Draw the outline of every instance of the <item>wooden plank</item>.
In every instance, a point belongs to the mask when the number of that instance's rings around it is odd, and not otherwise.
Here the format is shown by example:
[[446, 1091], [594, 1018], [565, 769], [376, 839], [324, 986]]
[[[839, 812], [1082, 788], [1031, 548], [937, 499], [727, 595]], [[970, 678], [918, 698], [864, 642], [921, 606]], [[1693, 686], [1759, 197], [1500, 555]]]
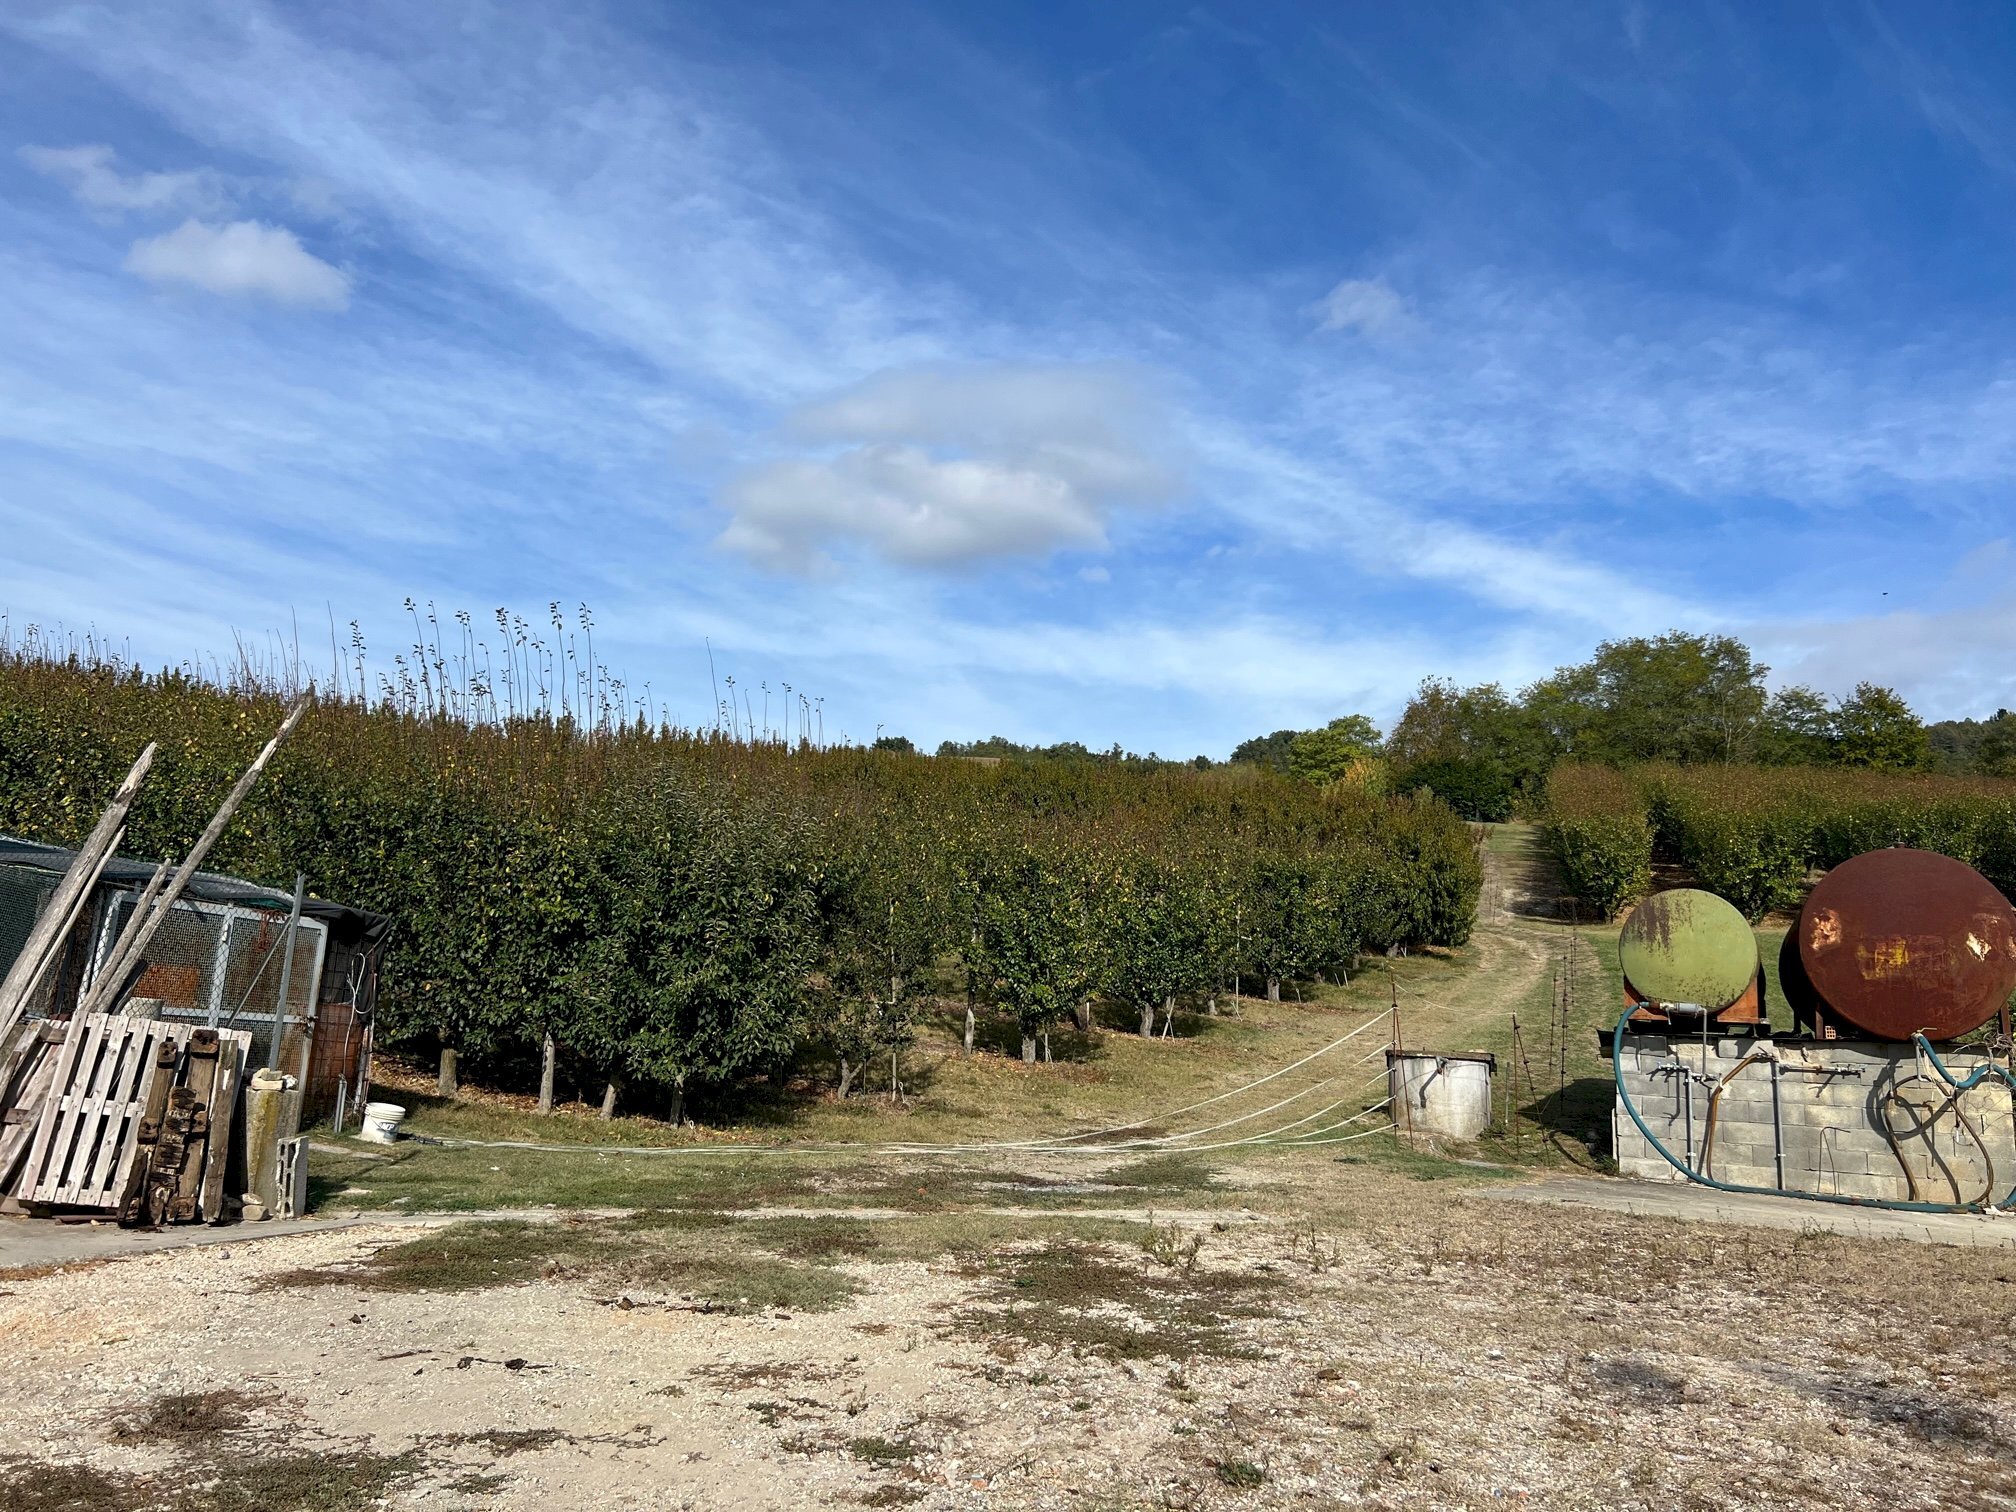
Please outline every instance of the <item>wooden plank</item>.
[[43, 1026], [40, 1022], [32, 1021], [19, 1026], [0, 1054], [0, 1114], [14, 1107], [13, 1090], [36, 1046], [40, 1042]]
[[141, 1215], [149, 1225], [157, 1226], [170, 1221], [174, 1199], [179, 1186], [181, 1168], [187, 1149], [189, 1131], [193, 1124], [196, 1104], [194, 1095], [187, 1087], [177, 1086], [170, 1092], [161, 1132], [150, 1165]]
[[209, 1111], [209, 1128], [199, 1202], [201, 1220], [213, 1224], [224, 1221], [227, 1207], [226, 1177], [236, 1123], [236, 1111], [243, 1070], [252, 1043], [249, 1031], [221, 1030], [219, 1034], [219, 1064]]
[[120, 1194], [119, 1217], [121, 1224], [131, 1226], [144, 1220], [146, 1187], [153, 1156], [159, 1144], [170, 1093], [179, 1074], [180, 1046], [172, 1036], [165, 1035], [156, 1042], [146, 1101], [131, 1149], [132, 1157], [123, 1163], [117, 1187]]
[[85, 842], [75, 855], [63, 878], [0, 985], [0, 1038], [5, 1038], [24, 1013], [42, 974], [59, 953], [59, 946], [75, 922], [84, 902], [123, 833], [127, 814], [146, 777], [157, 750], [152, 741], [141, 752]]
[[160, 1021], [126, 1018], [129, 1034], [113, 1090], [105, 1108], [102, 1133], [88, 1173], [79, 1183], [89, 1192], [82, 1205], [98, 1207], [116, 1207], [125, 1190], [125, 1178], [137, 1153], [137, 1137], [146, 1106], [154, 1061], [154, 1050], [167, 1028]]
[[218, 1032], [199, 1028], [190, 1035], [186, 1054], [184, 1087], [193, 1097], [186, 1137], [186, 1146], [168, 1219], [173, 1222], [192, 1222], [196, 1220], [211, 1123], [210, 1111], [221, 1061]]

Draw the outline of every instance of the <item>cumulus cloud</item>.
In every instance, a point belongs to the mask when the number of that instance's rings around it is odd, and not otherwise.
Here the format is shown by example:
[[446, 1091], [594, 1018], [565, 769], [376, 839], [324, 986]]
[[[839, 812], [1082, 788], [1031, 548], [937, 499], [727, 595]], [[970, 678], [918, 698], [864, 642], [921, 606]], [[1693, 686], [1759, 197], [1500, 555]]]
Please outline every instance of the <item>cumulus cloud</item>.
[[1112, 510], [1166, 501], [1180, 487], [1180, 472], [1163, 418], [1132, 372], [1098, 365], [1004, 365], [981, 368], [911, 368], [885, 373], [794, 411], [781, 430], [808, 452], [750, 467], [729, 482], [720, 499], [732, 518], [719, 542], [770, 566], [799, 571], [817, 566], [833, 547], [858, 546], [889, 561], [910, 565], [945, 566], [1072, 547], [1100, 548]]
[[1409, 316], [1406, 304], [1400, 295], [1382, 280], [1348, 279], [1340, 282], [1310, 309], [1321, 329], [1328, 331], [1352, 331], [1374, 337], [1395, 333], [1407, 325]]
[[169, 233], [135, 242], [124, 263], [127, 270], [154, 283], [187, 283], [214, 293], [266, 298], [278, 303], [341, 310], [348, 302], [350, 279], [346, 273], [308, 252], [287, 228], [248, 220], [219, 225], [191, 219]]
[[122, 173], [116, 165], [116, 154], [110, 146], [99, 144], [60, 148], [26, 145], [17, 155], [32, 169], [63, 184], [82, 205], [104, 212], [150, 211], [211, 208], [222, 200], [219, 178], [209, 171]]

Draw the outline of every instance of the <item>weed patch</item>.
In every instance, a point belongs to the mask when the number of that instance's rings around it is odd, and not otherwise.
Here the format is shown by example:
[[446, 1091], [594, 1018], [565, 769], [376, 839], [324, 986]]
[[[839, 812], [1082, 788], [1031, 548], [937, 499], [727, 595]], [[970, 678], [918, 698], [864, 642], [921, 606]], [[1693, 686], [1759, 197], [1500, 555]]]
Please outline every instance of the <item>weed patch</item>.
[[116, 1418], [112, 1425], [113, 1436], [121, 1440], [178, 1445], [207, 1440], [219, 1435], [243, 1431], [252, 1425], [247, 1409], [264, 1404], [265, 1400], [232, 1390], [215, 1390], [206, 1392], [174, 1394], [153, 1398], [142, 1409]]
[[462, 1223], [381, 1250], [358, 1266], [285, 1271], [267, 1279], [265, 1289], [336, 1285], [386, 1292], [456, 1292], [523, 1283], [538, 1278], [561, 1254], [580, 1251], [589, 1241], [560, 1225], [500, 1221]]
[[1150, 1272], [1120, 1264], [1088, 1246], [1054, 1242], [1042, 1249], [987, 1257], [971, 1263], [966, 1273], [993, 1281], [1000, 1305], [969, 1308], [958, 1313], [959, 1325], [977, 1334], [1119, 1359], [1260, 1358], [1260, 1352], [1232, 1331], [1234, 1321], [1266, 1315], [1265, 1301], [1279, 1286], [1267, 1277], [1173, 1268]]
[[906, 1463], [919, 1452], [918, 1447], [908, 1440], [893, 1440], [879, 1436], [864, 1436], [850, 1439], [847, 1444], [847, 1450], [854, 1458], [878, 1465], [890, 1465]]

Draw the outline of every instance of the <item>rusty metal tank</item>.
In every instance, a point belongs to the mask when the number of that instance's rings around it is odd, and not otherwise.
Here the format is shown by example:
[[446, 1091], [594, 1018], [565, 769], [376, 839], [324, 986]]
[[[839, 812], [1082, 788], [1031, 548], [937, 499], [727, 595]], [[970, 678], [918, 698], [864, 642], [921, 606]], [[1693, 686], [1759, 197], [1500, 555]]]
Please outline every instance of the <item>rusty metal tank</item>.
[[1759, 954], [1754, 932], [1738, 910], [1718, 895], [1695, 889], [1673, 889], [1649, 895], [1632, 913], [1619, 935], [1619, 962], [1628, 985], [1641, 999], [1660, 1004], [1691, 1004], [1714, 1013], [1729, 1006], [1749, 991], [1758, 976]]
[[1797, 928], [1800, 962], [1819, 1001], [1841, 1019], [1874, 1038], [1902, 1041], [1919, 1032], [1937, 1041], [1965, 1034], [1993, 1017], [2016, 987], [2016, 911], [1994, 886], [1963, 862], [1928, 851], [1896, 848], [1862, 854], [1832, 869], [1814, 888], [1802, 909]]

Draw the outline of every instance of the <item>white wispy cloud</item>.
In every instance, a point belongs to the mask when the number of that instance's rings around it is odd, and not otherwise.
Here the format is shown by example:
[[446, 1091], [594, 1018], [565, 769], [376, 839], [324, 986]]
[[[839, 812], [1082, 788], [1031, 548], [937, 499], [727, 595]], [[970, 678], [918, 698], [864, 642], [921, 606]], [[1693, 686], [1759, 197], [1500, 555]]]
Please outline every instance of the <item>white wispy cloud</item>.
[[802, 571], [820, 561], [825, 548], [858, 544], [892, 563], [928, 566], [961, 565], [998, 557], [1104, 545], [1107, 515], [1115, 509], [1163, 502], [1180, 488], [1176, 442], [1135, 374], [1108, 366], [1008, 365], [981, 367], [925, 367], [884, 373], [795, 410], [781, 426], [785, 437], [829, 449], [824, 455], [770, 460], [731, 478], [719, 500], [732, 517], [720, 543], [770, 566]]
[[125, 173], [117, 167], [117, 155], [110, 145], [94, 144], [67, 147], [23, 146], [17, 155], [32, 169], [63, 184], [82, 205], [101, 212], [129, 212], [212, 209], [224, 200], [221, 176], [209, 170]]
[[1338, 283], [1311, 310], [1321, 329], [1328, 331], [1353, 331], [1373, 337], [1389, 335], [1406, 328], [1410, 322], [1407, 304], [1397, 292], [1381, 279], [1346, 279]]
[[351, 283], [349, 275], [305, 249], [294, 233], [286, 228], [247, 220], [214, 225], [191, 219], [169, 232], [135, 242], [124, 262], [125, 269], [152, 283], [185, 283], [217, 294], [263, 298], [281, 304], [340, 311], [348, 305]]

